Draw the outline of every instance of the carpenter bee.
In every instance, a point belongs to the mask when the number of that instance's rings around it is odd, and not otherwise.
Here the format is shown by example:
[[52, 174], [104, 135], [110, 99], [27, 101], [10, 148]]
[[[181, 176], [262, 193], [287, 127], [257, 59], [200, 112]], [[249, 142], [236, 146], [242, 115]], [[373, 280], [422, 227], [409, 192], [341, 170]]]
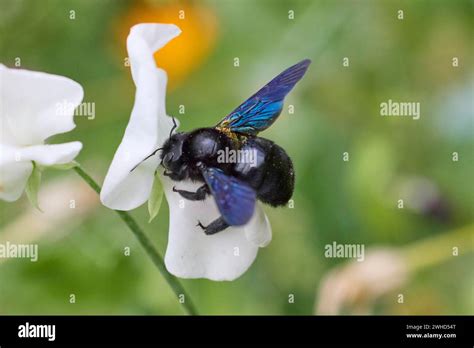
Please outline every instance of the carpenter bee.
[[272, 206], [283, 206], [289, 201], [293, 193], [295, 173], [291, 159], [282, 148], [270, 140], [256, 136], [258, 133], [271, 126], [281, 113], [285, 97], [305, 73], [311, 61], [306, 59], [282, 72], [223, 119], [215, 127], [197, 129], [190, 132], [173, 132], [176, 127], [176, 121], [169, 137], [162, 146], [145, 159], [156, 154], [160, 150], [161, 164], [165, 170], [163, 174], [178, 182], [187, 179], [203, 183], [196, 192], [184, 191], [173, 186], [173, 190], [186, 199], [196, 201], [205, 199], [210, 193], [214, 198], [221, 216], [205, 226], [198, 220], [197, 224], [206, 234], [211, 235], [222, 231], [228, 227], [245, 225], [252, 217], [257, 199]]

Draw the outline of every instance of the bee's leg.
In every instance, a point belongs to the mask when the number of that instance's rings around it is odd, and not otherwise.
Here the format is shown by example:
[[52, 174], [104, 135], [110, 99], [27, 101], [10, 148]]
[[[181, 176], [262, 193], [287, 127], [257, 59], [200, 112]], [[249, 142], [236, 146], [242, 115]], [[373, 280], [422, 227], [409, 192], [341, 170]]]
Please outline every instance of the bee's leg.
[[197, 226], [201, 227], [206, 235], [210, 235], [215, 234], [224, 230], [229, 226], [222, 217], [220, 217], [212, 222], [207, 226], [202, 225], [202, 224], [199, 220]]
[[184, 198], [194, 201], [200, 200], [204, 200], [206, 197], [210, 192], [208, 186], [205, 184], [198, 188], [196, 192], [187, 191], [183, 190], [179, 190], [174, 187], [173, 186], [173, 191], [178, 193]]

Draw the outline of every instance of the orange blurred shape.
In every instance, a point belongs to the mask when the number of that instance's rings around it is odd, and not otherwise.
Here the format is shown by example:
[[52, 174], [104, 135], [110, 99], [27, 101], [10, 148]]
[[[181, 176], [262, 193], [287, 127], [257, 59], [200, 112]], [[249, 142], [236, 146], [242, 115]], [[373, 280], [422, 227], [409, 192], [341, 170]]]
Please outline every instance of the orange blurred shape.
[[125, 43], [131, 27], [139, 23], [168, 23], [176, 24], [183, 32], [155, 54], [155, 60], [158, 66], [168, 72], [168, 85], [171, 90], [178, 85], [193, 71], [200, 66], [210, 53], [215, 43], [217, 30], [217, 20], [214, 11], [210, 8], [204, 6], [201, 2], [179, 1], [150, 2], [136, 1], [120, 21], [119, 32], [121, 43]]

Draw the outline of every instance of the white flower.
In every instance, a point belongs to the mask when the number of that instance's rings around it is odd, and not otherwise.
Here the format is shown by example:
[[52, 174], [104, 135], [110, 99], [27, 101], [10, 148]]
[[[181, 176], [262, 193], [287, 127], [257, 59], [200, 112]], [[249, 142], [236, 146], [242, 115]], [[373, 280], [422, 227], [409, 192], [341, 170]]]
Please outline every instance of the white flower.
[[[15, 201], [20, 197], [33, 170], [33, 161], [42, 167], [71, 162], [77, 156], [83, 145], [79, 142], [73, 142], [48, 145], [44, 143], [46, 139], [54, 135], [70, 131], [75, 127], [73, 120], [74, 109], [83, 99], [83, 89], [78, 83], [66, 77], [39, 72], [16, 69], [10, 69], [0, 64], [0, 199], [8, 201]], [[60, 108], [65, 105], [69, 107]]]
[[[127, 46], [133, 78], [136, 86], [135, 102], [127, 128], [107, 174], [101, 194], [102, 203], [112, 209], [123, 210], [131, 210], [146, 202], [150, 195], [154, 178], [154, 173], [159, 164], [158, 156], [154, 156], [143, 162], [133, 172], [129, 171], [149, 154], [162, 145], [168, 137], [173, 124], [172, 119], [165, 114], [165, 97], [167, 78], [166, 72], [156, 67], [153, 54], [182, 32], [177, 26], [165, 24], [140, 24], [133, 26], [127, 40]], [[185, 190], [195, 191], [202, 184], [187, 182], [174, 182], [160, 174], [170, 211], [169, 236], [165, 259], [166, 268], [174, 275], [184, 278], [207, 278], [213, 280], [232, 280], [243, 274], [250, 266], [256, 257], [259, 248], [268, 244], [271, 239], [271, 229], [268, 220], [261, 207], [257, 204], [255, 213], [250, 222], [244, 226], [229, 228], [214, 235], [205, 235], [201, 229], [196, 226], [198, 219], [206, 224], [217, 218], [219, 214], [215, 202], [211, 196], [204, 201], [196, 202], [185, 200], [177, 193], [172, 191], [173, 185]]]
[[400, 288], [406, 283], [409, 276], [409, 269], [405, 259], [400, 251], [394, 249], [384, 248], [378, 248], [370, 251], [362, 262], [354, 261], [337, 267], [326, 274], [321, 281], [319, 294], [316, 309], [316, 314], [329, 315], [340, 314], [345, 310], [352, 314], [369, 314], [372, 308], [377, 299], [395, 290]]

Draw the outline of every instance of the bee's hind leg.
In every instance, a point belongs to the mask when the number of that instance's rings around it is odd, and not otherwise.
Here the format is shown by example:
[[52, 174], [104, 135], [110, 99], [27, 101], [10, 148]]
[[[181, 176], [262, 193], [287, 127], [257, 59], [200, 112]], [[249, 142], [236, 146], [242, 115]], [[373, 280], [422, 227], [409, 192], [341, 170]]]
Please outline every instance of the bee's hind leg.
[[220, 217], [212, 222], [207, 226], [202, 225], [202, 224], [199, 220], [197, 226], [201, 227], [206, 235], [210, 235], [215, 234], [224, 230], [229, 226], [222, 217]]
[[204, 200], [206, 197], [210, 192], [208, 186], [205, 184], [198, 188], [196, 192], [187, 191], [183, 190], [179, 190], [174, 187], [173, 186], [173, 191], [179, 193], [182, 197], [193, 201]]

